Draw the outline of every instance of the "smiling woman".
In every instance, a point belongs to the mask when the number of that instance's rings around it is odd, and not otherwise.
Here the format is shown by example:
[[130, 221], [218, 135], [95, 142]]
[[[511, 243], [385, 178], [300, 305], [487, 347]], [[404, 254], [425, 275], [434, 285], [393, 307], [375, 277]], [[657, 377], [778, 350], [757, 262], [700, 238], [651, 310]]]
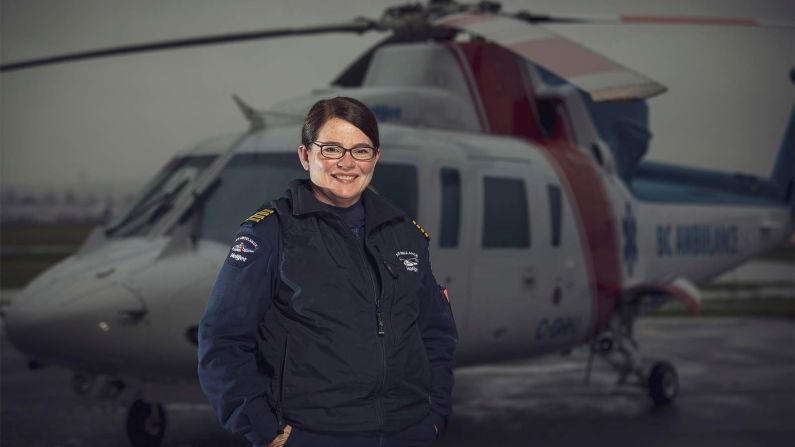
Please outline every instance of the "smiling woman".
[[[293, 181], [282, 197], [265, 205], [240, 227], [218, 277], [199, 329], [199, 380], [221, 423], [230, 431], [245, 435], [254, 446], [303, 446], [430, 446], [445, 427], [450, 410], [457, 334], [452, 311], [430, 269], [427, 233], [407, 215], [368, 187], [380, 157], [378, 127], [371, 110], [353, 98], [337, 97], [313, 104], [304, 123], [298, 154], [301, 165], [309, 174], [309, 179]], [[402, 181], [416, 182], [416, 172], [395, 164], [380, 186], [388, 193], [398, 171]], [[415, 196], [405, 193], [399, 204], [416, 211]]]
[[308, 113], [302, 131], [302, 143], [298, 149], [299, 158], [305, 170], [309, 172], [314, 194], [317, 199], [326, 204], [346, 208], [356, 203], [364, 190], [372, 179], [374, 169], [380, 157], [378, 127], [374, 116], [365, 105], [352, 98], [336, 98], [332, 100], [317, 102]]

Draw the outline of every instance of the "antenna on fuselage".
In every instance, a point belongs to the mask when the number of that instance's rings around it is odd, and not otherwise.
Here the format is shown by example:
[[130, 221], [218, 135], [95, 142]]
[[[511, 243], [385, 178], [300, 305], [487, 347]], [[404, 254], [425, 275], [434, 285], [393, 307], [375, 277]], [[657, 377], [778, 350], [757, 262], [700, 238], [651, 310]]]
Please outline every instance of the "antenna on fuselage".
[[250, 131], [257, 131], [265, 129], [265, 113], [254, 108], [245, 102], [237, 95], [233, 95], [233, 98], [239, 108], [250, 125]]

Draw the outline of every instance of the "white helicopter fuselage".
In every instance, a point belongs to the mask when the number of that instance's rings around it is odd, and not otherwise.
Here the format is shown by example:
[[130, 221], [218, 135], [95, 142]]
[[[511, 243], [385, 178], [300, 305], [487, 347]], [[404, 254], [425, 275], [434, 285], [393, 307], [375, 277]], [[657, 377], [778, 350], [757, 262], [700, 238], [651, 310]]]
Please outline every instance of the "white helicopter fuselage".
[[[704, 206], [644, 203], [632, 197], [612, 174], [592, 163], [590, 168], [601, 183], [588, 186], [602, 189], [610, 207], [600, 212], [614, 237], [612, 248], [590, 238], [572, 182], [543, 147], [515, 138], [383, 125], [382, 130], [382, 158], [376, 171], [396, 166], [413, 174], [417, 219], [431, 234], [432, 266], [437, 280], [448, 288], [461, 338], [459, 364], [524, 357], [563, 350], [580, 345], [603, 329], [599, 311], [610, 313], [615, 303], [601, 300], [597, 288], [601, 287], [596, 264], [616, 262], [622, 290], [664, 289], [679, 277], [699, 284], [782, 241], [789, 233], [791, 215], [787, 207]], [[111, 238], [70, 257], [35, 280], [9, 308], [7, 328], [14, 344], [37, 360], [106, 375], [160, 381], [195, 380], [195, 330], [216, 275], [229, 250], [229, 245], [197, 234], [192, 243], [186, 235], [197, 214], [164, 235]], [[272, 154], [295, 159], [296, 174], [301, 174], [295, 150], [286, 142], [298, 134], [298, 127], [288, 126], [253, 133], [239, 143], [231, 158]], [[221, 156], [223, 147], [206, 145], [176, 157]], [[252, 192], [251, 207], [242, 214], [215, 217], [233, 222], [228, 238], [233, 238], [235, 224], [255, 210], [258, 200]], [[604, 251], [593, 253], [591, 247], [601, 247]], [[256, 192], [257, 183], [246, 187]], [[626, 248], [635, 245], [634, 255]]]

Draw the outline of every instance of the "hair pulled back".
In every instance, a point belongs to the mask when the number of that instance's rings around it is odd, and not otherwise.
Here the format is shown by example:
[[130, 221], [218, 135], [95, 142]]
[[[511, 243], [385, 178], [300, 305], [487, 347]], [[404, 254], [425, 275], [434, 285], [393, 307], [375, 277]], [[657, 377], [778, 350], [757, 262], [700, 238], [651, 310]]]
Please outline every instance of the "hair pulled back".
[[313, 105], [306, 116], [302, 129], [301, 138], [302, 144], [308, 148], [317, 138], [320, 128], [329, 120], [335, 117], [349, 122], [358, 128], [369, 138], [376, 149], [380, 147], [379, 135], [377, 121], [371, 110], [363, 103], [353, 98], [339, 96], [334, 98], [319, 100]]

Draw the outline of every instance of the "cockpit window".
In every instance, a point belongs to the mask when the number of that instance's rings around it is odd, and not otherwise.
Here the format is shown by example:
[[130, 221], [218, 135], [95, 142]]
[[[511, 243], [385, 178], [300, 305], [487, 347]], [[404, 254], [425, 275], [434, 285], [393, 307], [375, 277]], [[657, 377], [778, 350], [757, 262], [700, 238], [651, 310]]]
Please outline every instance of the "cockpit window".
[[173, 201], [179, 193], [213, 162], [217, 155], [205, 155], [201, 156], [183, 157], [173, 159], [148, 183], [137, 197], [111, 221], [106, 230], [107, 235], [114, 237], [128, 237], [145, 235], [154, 224], [170, 207]]
[[295, 153], [263, 154], [238, 154], [231, 159], [220, 175], [220, 183], [204, 203], [200, 224], [199, 237], [227, 244], [231, 242], [241, 223], [252, 214], [257, 211], [257, 207], [270, 200], [280, 197], [292, 180], [307, 177]]
[[418, 180], [417, 167], [413, 165], [393, 163], [380, 162], [375, 169], [372, 181], [371, 186], [375, 191], [386, 198], [410, 217], [415, 219], [419, 216], [417, 215], [418, 201]]
[[[281, 196], [293, 179], [307, 178], [307, 173], [303, 170], [295, 153], [246, 154], [235, 155], [220, 174], [220, 182], [203, 204], [198, 233], [200, 238], [213, 240], [226, 244], [230, 244], [240, 224], [266, 202]], [[416, 216], [417, 206], [417, 171], [415, 166], [399, 164], [378, 163], [371, 186], [411, 216]]]

